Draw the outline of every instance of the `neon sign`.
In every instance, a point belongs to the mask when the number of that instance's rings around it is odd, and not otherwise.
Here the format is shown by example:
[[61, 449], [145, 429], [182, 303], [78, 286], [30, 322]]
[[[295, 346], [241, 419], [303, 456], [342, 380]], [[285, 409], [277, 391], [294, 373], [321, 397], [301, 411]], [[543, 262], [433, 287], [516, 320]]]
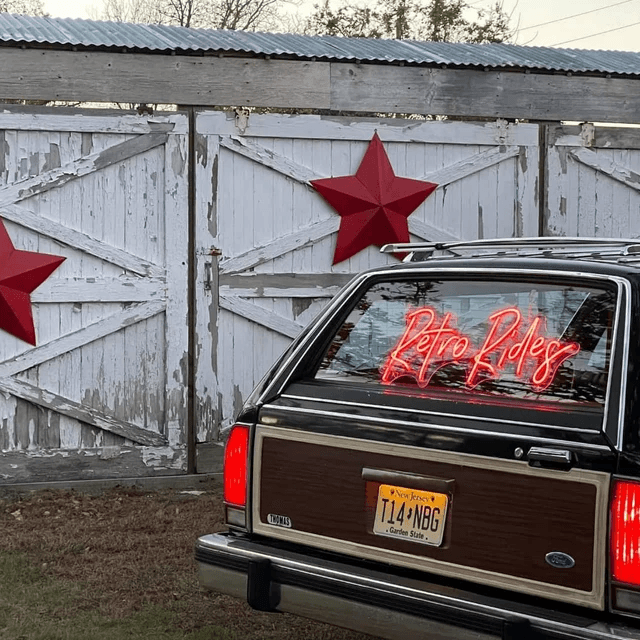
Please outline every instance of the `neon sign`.
[[546, 320], [541, 314], [530, 320], [525, 320], [520, 310], [513, 306], [495, 312], [488, 317], [489, 325], [482, 344], [473, 344], [471, 338], [456, 328], [457, 318], [450, 312], [439, 318], [433, 307], [423, 307], [408, 313], [406, 317], [406, 329], [395, 347], [389, 354], [381, 370], [381, 379], [383, 383], [389, 384], [402, 377], [413, 377], [421, 388], [427, 387], [436, 371], [449, 364], [454, 363], [466, 367], [465, 386], [471, 390], [484, 381], [498, 379], [505, 374], [507, 367], [513, 367], [515, 377], [528, 383], [534, 391], [541, 392], [552, 383], [559, 368], [563, 362], [579, 353], [581, 347], [576, 343], [552, 339], [545, 336]]

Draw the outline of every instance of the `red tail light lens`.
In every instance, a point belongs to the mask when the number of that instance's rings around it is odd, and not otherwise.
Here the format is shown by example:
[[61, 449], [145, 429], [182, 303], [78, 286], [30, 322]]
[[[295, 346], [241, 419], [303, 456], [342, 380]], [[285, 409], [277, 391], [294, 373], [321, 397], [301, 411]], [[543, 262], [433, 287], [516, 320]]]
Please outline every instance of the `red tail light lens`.
[[640, 483], [623, 480], [614, 480], [613, 493], [611, 507], [611, 532], [610, 536], [611, 564], [611, 572], [613, 580], [631, 585], [640, 586]]
[[224, 501], [229, 504], [241, 507], [246, 507], [247, 471], [249, 432], [249, 428], [241, 425], [233, 425], [226, 444], [224, 458]]

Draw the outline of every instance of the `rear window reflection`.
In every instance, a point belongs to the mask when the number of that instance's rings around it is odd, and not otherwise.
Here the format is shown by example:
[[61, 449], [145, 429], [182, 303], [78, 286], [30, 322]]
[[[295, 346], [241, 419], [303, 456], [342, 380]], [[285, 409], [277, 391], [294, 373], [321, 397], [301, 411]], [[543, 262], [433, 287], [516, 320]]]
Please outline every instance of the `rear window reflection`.
[[614, 286], [601, 288], [549, 283], [447, 280], [381, 282], [370, 288], [357, 303], [334, 337], [317, 371], [316, 378], [324, 380], [349, 379], [384, 389], [399, 389], [425, 397], [503, 404], [510, 401], [531, 404], [589, 408], [601, 412], [605, 403], [615, 317], [616, 293]]

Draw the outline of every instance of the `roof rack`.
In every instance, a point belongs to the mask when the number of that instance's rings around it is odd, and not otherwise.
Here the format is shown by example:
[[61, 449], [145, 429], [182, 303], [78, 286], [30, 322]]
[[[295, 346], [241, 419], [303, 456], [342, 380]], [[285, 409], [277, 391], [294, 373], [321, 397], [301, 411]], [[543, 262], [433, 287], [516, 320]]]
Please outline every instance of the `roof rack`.
[[407, 261], [428, 259], [438, 252], [448, 253], [450, 257], [460, 256], [460, 251], [465, 252], [476, 250], [482, 252], [475, 254], [479, 257], [487, 257], [487, 250], [496, 249], [497, 251], [490, 255], [498, 257], [525, 256], [539, 256], [543, 257], [557, 255], [565, 257], [583, 258], [596, 257], [601, 259], [625, 256], [634, 256], [626, 259], [630, 262], [640, 258], [640, 239], [576, 237], [525, 237], [521, 238], [503, 238], [460, 241], [436, 242], [398, 243], [384, 245], [380, 251], [386, 253], [408, 253]]

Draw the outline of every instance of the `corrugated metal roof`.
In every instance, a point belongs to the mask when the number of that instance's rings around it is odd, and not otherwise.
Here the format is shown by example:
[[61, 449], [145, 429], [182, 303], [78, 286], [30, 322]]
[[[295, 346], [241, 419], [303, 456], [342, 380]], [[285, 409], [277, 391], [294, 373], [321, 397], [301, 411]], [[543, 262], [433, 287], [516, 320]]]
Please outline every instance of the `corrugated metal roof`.
[[0, 14], [0, 43], [38, 46], [92, 48], [165, 53], [239, 53], [260, 56], [282, 56], [294, 58], [345, 61], [361, 61], [501, 69], [523, 69], [566, 72], [640, 76], [640, 52], [604, 51], [523, 46], [508, 44], [475, 44], [351, 38], [328, 36], [306, 36], [294, 34], [195, 29], [181, 27]]

